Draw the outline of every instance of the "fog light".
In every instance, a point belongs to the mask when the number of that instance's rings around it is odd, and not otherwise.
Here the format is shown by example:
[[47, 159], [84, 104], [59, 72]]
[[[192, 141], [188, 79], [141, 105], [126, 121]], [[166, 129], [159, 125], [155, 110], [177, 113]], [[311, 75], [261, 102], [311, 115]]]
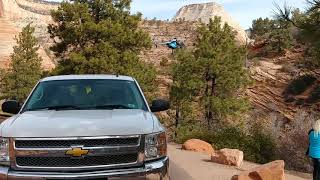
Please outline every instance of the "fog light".
[[152, 146], [146, 149], [146, 157], [155, 157], [159, 154], [156, 152], [158, 152], [156, 147]]

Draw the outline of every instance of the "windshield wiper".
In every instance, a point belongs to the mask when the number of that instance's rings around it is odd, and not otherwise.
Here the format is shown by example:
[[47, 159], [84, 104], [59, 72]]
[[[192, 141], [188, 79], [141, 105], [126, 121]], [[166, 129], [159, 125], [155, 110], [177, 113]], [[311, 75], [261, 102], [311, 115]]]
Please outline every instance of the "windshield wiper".
[[115, 105], [100, 105], [92, 107], [92, 108], [97, 109], [134, 109], [130, 107], [125, 105], [117, 104]]
[[75, 110], [79, 110], [80, 108], [81, 107], [70, 105], [64, 105], [62, 106], [52, 106], [42, 107], [30, 109], [26, 109], [25, 111], [31, 111], [46, 110], [69, 110], [67, 109]]

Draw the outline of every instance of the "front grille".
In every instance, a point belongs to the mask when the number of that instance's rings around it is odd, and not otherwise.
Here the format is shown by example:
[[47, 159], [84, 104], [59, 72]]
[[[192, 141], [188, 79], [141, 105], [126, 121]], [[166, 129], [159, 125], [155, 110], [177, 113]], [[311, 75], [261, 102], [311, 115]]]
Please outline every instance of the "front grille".
[[123, 164], [134, 163], [137, 161], [138, 155], [137, 153], [132, 153], [130, 154], [117, 155], [95, 156], [89, 156], [79, 159], [73, 159], [69, 157], [16, 157], [16, 163], [18, 166], [27, 167], [78, 167], [103, 166], [112, 165]]
[[139, 145], [139, 137], [127, 137], [125, 138], [116, 138], [96, 139], [91, 139], [71, 140], [16, 140], [15, 143], [15, 147], [18, 148], [70, 148], [71, 146], [80, 145], [86, 147], [117, 146], [118, 146]]
[[[140, 158], [140, 154], [144, 153], [144, 141], [144, 137], [137, 135], [135, 136], [113, 136], [97, 137], [67, 138], [19, 138], [13, 139], [12, 144], [14, 148], [14, 157], [13, 155], [14, 162], [11, 167], [16, 170], [27, 170], [52, 171], [77, 171], [90, 170], [113, 169], [119, 167], [126, 168], [139, 166], [143, 164], [142, 158]], [[81, 148], [90, 152], [81, 158], [74, 158], [69, 155], [66, 155], [66, 152], [74, 149], [74, 147]]]

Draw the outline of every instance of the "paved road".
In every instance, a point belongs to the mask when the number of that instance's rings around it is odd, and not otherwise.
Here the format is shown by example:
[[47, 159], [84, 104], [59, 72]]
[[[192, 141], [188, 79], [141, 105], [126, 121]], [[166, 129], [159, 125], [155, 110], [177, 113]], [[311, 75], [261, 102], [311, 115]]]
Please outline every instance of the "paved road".
[[[243, 170], [247, 170], [258, 165], [251, 163], [245, 162], [241, 168], [241, 169], [236, 168], [213, 163], [208, 161], [210, 158], [204, 154], [185, 151], [180, 150], [180, 146], [176, 145], [169, 145], [168, 150], [171, 162], [170, 163], [170, 174], [171, 180], [230, 180], [233, 175], [238, 174]], [[292, 176], [293, 172], [287, 172], [286, 176], [287, 180], [300, 180], [311, 179], [310, 175], [303, 174], [299, 174], [299, 176], [293, 175]]]

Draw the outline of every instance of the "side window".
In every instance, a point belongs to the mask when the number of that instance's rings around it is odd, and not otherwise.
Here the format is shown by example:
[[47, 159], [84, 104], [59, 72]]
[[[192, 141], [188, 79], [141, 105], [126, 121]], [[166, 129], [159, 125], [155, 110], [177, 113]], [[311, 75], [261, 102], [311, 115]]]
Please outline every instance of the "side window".
[[30, 102], [29, 102], [31, 106], [32, 107], [33, 107], [35, 103], [40, 102], [41, 102], [42, 98], [43, 100], [44, 91], [43, 86], [38, 86], [40, 87], [36, 88], [32, 95], [32, 98], [30, 98]]

